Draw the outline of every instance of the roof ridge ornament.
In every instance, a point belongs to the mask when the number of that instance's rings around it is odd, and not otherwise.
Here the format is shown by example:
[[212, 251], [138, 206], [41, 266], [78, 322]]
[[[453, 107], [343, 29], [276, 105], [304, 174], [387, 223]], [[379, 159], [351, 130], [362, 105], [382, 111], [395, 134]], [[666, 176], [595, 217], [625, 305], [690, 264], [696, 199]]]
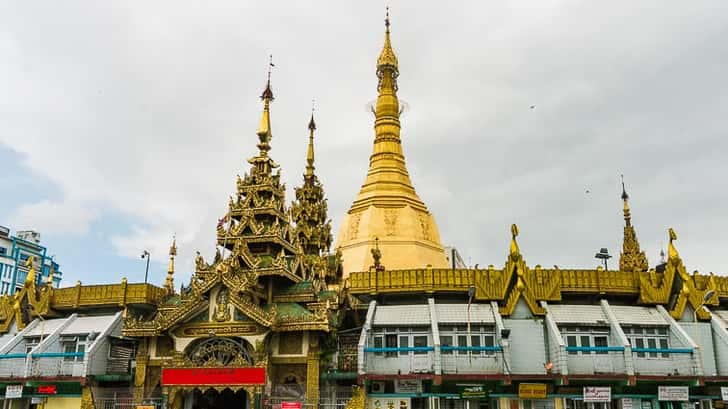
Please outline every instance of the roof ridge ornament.
[[622, 191], [621, 198], [623, 202], [623, 211], [625, 223], [623, 238], [623, 247], [620, 256], [620, 270], [625, 271], [647, 271], [649, 267], [647, 258], [645, 252], [641, 251], [639, 242], [634, 227], [631, 222], [631, 212], [629, 204], [629, 196], [625, 189], [624, 176], [620, 175], [622, 187]]

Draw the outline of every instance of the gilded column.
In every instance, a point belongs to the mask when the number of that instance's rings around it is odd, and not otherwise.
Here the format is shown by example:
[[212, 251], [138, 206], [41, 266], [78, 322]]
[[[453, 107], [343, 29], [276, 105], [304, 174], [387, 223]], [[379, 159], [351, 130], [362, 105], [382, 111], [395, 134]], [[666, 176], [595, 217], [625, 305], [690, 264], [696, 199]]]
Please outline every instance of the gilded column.
[[133, 391], [134, 397], [134, 402], [138, 404], [141, 403], [144, 398], [146, 373], [149, 356], [148, 355], [148, 339], [146, 338], [140, 342], [136, 355], [136, 364], [134, 380], [134, 387]]
[[313, 408], [318, 408], [320, 387], [319, 382], [319, 377], [320, 357], [319, 352], [309, 349], [307, 361], [307, 404], [313, 405]]

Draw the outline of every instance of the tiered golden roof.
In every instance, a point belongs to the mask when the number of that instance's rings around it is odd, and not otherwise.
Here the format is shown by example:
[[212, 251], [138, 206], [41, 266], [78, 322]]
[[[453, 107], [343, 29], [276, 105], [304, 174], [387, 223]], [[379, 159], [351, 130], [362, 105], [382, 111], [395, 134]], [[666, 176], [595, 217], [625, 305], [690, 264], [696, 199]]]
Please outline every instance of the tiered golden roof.
[[623, 249], [620, 255], [620, 269], [623, 271], [648, 271], [648, 262], [645, 253], [640, 250], [640, 245], [637, 239], [636, 233], [631, 221], [631, 214], [629, 204], [629, 197], [624, 186], [624, 182], [622, 180], [622, 194], [624, 218], [625, 222], [623, 244]]
[[382, 255], [382, 264], [392, 268], [420, 266], [446, 267], [447, 263], [434, 218], [414, 189], [407, 170], [400, 137], [400, 103], [397, 95], [398, 61], [391, 44], [389, 19], [387, 15], [384, 45], [377, 62], [378, 96], [375, 109], [375, 140], [366, 179], [357, 197], [342, 222], [335, 247], [340, 248], [343, 259], [344, 273], [367, 270], [371, 263], [370, 251], [378, 237]]

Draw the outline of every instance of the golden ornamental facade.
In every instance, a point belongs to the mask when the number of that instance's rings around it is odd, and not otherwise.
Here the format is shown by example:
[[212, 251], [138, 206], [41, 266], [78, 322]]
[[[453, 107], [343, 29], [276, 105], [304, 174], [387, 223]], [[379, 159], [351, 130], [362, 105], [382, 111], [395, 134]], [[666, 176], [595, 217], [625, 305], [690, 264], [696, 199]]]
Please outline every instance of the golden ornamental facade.
[[618, 270], [529, 266], [518, 242], [520, 230], [514, 223], [504, 235], [504, 260], [484, 268], [448, 268], [434, 218], [415, 191], [406, 168], [400, 135], [400, 109], [397, 95], [398, 59], [392, 47], [387, 17], [384, 47], [377, 61], [378, 97], [375, 112], [375, 141], [366, 180], [344, 220], [334, 248], [325, 190], [315, 171], [314, 139], [316, 127], [313, 115], [308, 125], [307, 165], [291, 205], [287, 204], [279, 166], [270, 155], [272, 138], [271, 107], [274, 97], [269, 77], [261, 97], [263, 105], [255, 155], [248, 160], [249, 170], [235, 180], [235, 191], [216, 227], [217, 252], [208, 259], [198, 253], [190, 282], [175, 291], [176, 239], [171, 243], [167, 273], [163, 286], [122, 282], [108, 285], [82, 285], [59, 289], [36, 281], [32, 260], [25, 286], [13, 295], [0, 297], [0, 389], [7, 400], [53, 408], [153, 407], [157, 408], [334, 409], [552, 409], [672, 409], [721, 407], [728, 390], [728, 277], [690, 272], [678, 253], [677, 233], [670, 227], [667, 261], [651, 267], [638, 241], [626, 191], [623, 184], [623, 244]]

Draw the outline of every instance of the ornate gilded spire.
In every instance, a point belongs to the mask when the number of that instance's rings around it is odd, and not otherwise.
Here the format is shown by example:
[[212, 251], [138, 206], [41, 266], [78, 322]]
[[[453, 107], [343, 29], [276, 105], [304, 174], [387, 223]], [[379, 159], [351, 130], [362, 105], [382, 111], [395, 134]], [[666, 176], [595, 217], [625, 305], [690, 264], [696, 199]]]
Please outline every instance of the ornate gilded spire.
[[[292, 216], [296, 226], [296, 234], [305, 254], [309, 256], [318, 256], [328, 251], [332, 240], [331, 228], [327, 213], [327, 203], [323, 186], [315, 174], [314, 159], [314, 133], [316, 126], [312, 109], [311, 119], [308, 124], [309, 136], [307, 155], [307, 163], [303, 177], [304, 181], [303, 185], [294, 189], [296, 198], [291, 207]], [[310, 266], [314, 264], [312, 259], [307, 259], [306, 264]]]
[[387, 6], [385, 22], [385, 40], [383, 48], [377, 61], [377, 72], [379, 73], [387, 69], [393, 70], [395, 73], [394, 77], [396, 78], [398, 74], [398, 60], [391, 45], [390, 34], [390, 29], [389, 10]]
[[648, 271], [648, 263], [645, 252], [641, 251], [635, 230], [631, 223], [631, 214], [628, 200], [629, 196], [626, 191], [622, 174], [622, 193], [621, 197], [623, 201], [623, 209], [625, 224], [623, 242], [623, 249], [620, 255], [620, 270], [625, 271]]
[[264, 174], [269, 174], [271, 169], [279, 167], [273, 160], [268, 157], [268, 153], [271, 149], [270, 144], [272, 137], [272, 133], [270, 115], [270, 105], [274, 98], [271, 86], [271, 70], [274, 66], [271, 55], [268, 69], [268, 73], [266, 85], [260, 97], [263, 102], [263, 110], [259, 128], [257, 134], [259, 140], [257, 146], [259, 149], [259, 155], [248, 160], [249, 163], [255, 165], [259, 173]]
[[176, 237], [173, 236], [173, 242], [169, 250], [169, 255], [170, 257], [168, 266], [168, 270], [164, 286], [168, 293], [169, 294], [174, 293], [174, 277], [173, 279], [174, 271], [174, 260], [177, 253], [176, 241]]
[[668, 252], [668, 262], [672, 261], [673, 260], [679, 259], [679, 254], [673, 242], [677, 240], [677, 236], [673, 228], [669, 228], [668, 233], [669, 237]]
[[316, 125], [314, 119], [314, 109], [312, 108], [311, 118], [308, 125], [309, 133], [309, 140], [307, 154], [307, 164], [304, 176], [305, 180], [308, 182], [313, 180], [315, 168], [314, 165], [314, 132], [316, 129]]
[[375, 247], [375, 237], [379, 238], [378, 245], [382, 250], [382, 263], [392, 269], [423, 267], [429, 265], [435, 268], [444, 268], [449, 265], [444, 253], [435, 219], [415, 191], [407, 169], [400, 136], [400, 103], [397, 95], [399, 70], [397, 57], [391, 43], [390, 20], [388, 10], [385, 20], [384, 45], [378, 57], [376, 70], [378, 94], [376, 104], [372, 109], [375, 116], [374, 127], [375, 137], [366, 178], [356, 198], [342, 221], [335, 247], [340, 249], [342, 254], [344, 276], [351, 272], [369, 270], [370, 264], [369, 252]]

